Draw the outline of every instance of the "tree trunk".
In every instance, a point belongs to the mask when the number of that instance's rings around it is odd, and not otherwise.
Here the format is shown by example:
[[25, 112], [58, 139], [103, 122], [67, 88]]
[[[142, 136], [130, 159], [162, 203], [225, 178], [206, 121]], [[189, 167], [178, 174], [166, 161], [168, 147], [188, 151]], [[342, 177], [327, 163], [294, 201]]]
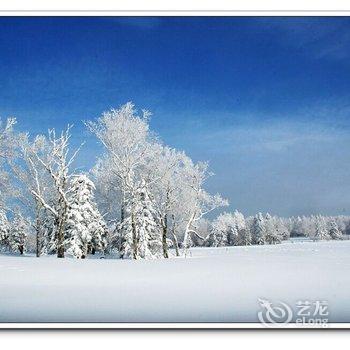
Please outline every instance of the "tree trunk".
[[36, 257], [40, 257], [41, 253], [41, 243], [40, 230], [41, 224], [39, 214], [40, 216], [40, 205], [37, 201], [36, 204], [36, 225], [35, 229], [36, 231]]
[[168, 225], [167, 214], [165, 214], [162, 227], [162, 238], [163, 254], [164, 258], [169, 258], [168, 252], [167, 239], [167, 231]]
[[175, 234], [175, 218], [173, 214], [172, 216], [172, 220], [173, 222], [171, 234], [172, 234], [172, 238], [176, 253], [176, 256], [179, 257], [180, 255], [178, 242], [177, 238]]
[[183, 247], [185, 258], [187, 255], [187, 251], [189, 247], [189, 235], [191, 227], [195, 217], [195, 214], [192, 214], [186, 226], [183, 242]]
[[23, 255], [24, 251], [24, 246], [23, 245], [19, 245], [19, 249], [20, 255]]
[[64, 218], [62, 217], [59, 221], [57, 236], [57, 258], [64, 258], [65, 253], [64, 240]]
[[136, 228], [134, 217], [134, 213], [132, 213], [131, 217], [132, 223], [131, 221], [132, 227], [132, 232], [133, 250], [133, 259], [135, 259], [135, 261], [138, 257], [138, 244]]
[[121, 206], [121, 210], [120, 214], [121, 214], [120, 222], [123, 222], [125, 217], [124, 202], [122, 202]]
[[64, 258], [65, 254], [64, 238], [65, 232], [65, 227], [67, 216], [66, 218], [67, 214], [68, 208], [62, 197], [61, 202], [61, 206], [62, 210], [59, 214], [58, 222], [59, 222], [58, 228], [57, 241], [57, 258]]
[[40, 238], [40, 228], [38, 225], [36, 228], [36, 257], [40, 257], [41, 253]]
[[[121, 257], [124, 258], [124, 254], [123, 249], [125, 243], [125, 239], [124, 238], [121, 234], [121, 232], [118, 232], [118, 237], [119, 235], [117, 242], [118, 251], [121, 252]], [[120, 214], [120, 223], [121, 225], [124, 221], [125, 217], [125, 206], [124, 199], [122, 199]], [[116, 228], [115, 232], [117, 232], [118, 225]]]
[[[57, 258], [64, 258], [64, 255], [65, 251], [63, 246], [62, 243], [58, 243], [60, 244], [62, 244], [58, 246], [57, 253]], [[59, 242], [61, 242], [60, 240]]]
[[178, 242], [176, 235], [172, 232], [173, 243], [175, 247], [176, 255], [178, 258], [180, 255], [179, 249]]

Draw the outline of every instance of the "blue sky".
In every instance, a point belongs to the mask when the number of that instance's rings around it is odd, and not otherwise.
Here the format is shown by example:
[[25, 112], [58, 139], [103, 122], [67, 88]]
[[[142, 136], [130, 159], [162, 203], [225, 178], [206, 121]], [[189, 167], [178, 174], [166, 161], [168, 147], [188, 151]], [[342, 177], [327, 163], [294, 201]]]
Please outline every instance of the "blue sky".
[[208, 160], [216, 176], [208, 181], [208, 190], [222, 194], [230, 200], [230, 209], [237, 208], [248, 215], [260, 210], [282, 215], [292, 215], [317, 213], [330, 214], [350, 214], [350, 17], [238, 17], [234, 18], [178, 17], [153, 17], [129, 18], [113, 17], [85, 18], [3, 18], [0, 22], [0, 117], [17, 116], [21, 130], [29, 130], [32, 134], [45, 132], [50, 126], [61, 130], [68, 123], [74, 123], [75, 143], [88, 139], [79, 159], [79, 165], [86, 169], [92, 165], [100, 150], [95, 141], [84, 129], [81, 120], [96, 118], [103, 111], [130, 101], [153, 112], [151, 126], [168, 145], [184, 150], [196, 160]]

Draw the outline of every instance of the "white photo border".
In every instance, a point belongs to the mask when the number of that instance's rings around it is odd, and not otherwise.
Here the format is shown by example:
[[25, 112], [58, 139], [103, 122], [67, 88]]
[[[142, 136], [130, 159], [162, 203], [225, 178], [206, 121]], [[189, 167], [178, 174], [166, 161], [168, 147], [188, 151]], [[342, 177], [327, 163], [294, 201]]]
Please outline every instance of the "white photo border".
[[[59, 9], [37, 10], [25, 9], [27, 10], [0, 9], [0, 17], [99, 17], [126, 17], [130, 16], [141, 17], [145, 16], [149, 17], [153, 16], [172, 17], [251, 17], [311, 17], [315, 16], [326, 17], [350, 17], [350, 10], [346, 9], [342, 10], [286, 10], [233, 10], [229, 9], [225, 10], [172, 10], [168, 9], [156, 10], [129, 10], [125, 9], [117, 10], [75, 10], [71, 9], [67, 10]], [[64, 330], [93, 329], [133, 329], [137, 330], [148, 329], [171, 329], [178, 330], [193, 329], [197, 330], [211, 329], [215, 330], [236, 329], [268, 329], [272, 330], [281, 329], [317, 329], [350, 329], [350, 322], [335, 323], [329, 322], [326, 328], [322, 325], [316, 324], [311, 325], [291, 323], [285, 324], [274, 324], [268, 327], [261, 323], [240, 323], [236, 322], [228, 323], [191, 322], [157, 323], [150, 322], [144, 323], [102, 322], [98, 323], [94, 322], [72, 322], [64, 323], [44, 322], [40, 323], [34, 322], [31, 323], [13, 322], [8, 323], [0, 322], [0, 330], [13, 329], [20, 329], [24, 330], [37, 329], [60, 329]]]

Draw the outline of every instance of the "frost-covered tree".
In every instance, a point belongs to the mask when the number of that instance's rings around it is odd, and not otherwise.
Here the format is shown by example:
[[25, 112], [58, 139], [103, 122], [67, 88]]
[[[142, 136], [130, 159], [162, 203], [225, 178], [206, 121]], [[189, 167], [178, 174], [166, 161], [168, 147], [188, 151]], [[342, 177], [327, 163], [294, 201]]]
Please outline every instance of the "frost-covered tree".
[[229, 238], [229, 245], [231, 241], [233, 245], [250, 245], [251, 243], [251, 235], [249, 229], [247, 228], [247, 224], [245, 218], [243, 214], [237, 210], [235, 210], [233, 214], [233, 216], [235, 223], [236, 229], [238, 234], [237, 236], [233, 235], [230, 239], [230, 235]]
[[6, 250], [10, 248], [10, 241], [9, 241], [11, 225], [8, 219], [4, 210], [2, 209], [0, 209], [0, 248]]
[[51, 212], [52, 211], [45, 210], [39, 224], [39, 230], [36, 232], [38, 235], [38, 231], [40, 235], [38, 240], [38, 236], [36, 234], [36, 252], [38, 252], [38, 243], [39, 245], [39, 256], [42, 254], [47, 254], [51, 255], [57, 253], [57, 231], [56, 227], [57, 223], [57, 219], [55, 217]]
[[313, 216], [303, 216], [293, 217], [292, 220], [293, 223], [291, 231], [291, 236], [294, 237], [303, 236], [310, 237], [314, 237], [315, 235], [315, 231], [316, 227], [315, 224], [317, 220], [317, 217]]
[[[213, 221], [212, 225], [213, 229], [212, 233], [215, 237], [212, 238], [212, 246], [218, 246], [216, 247], [231, 245], [233, 244], [229, 244], [229, 234], [234, 235], [238, 235], [233, 217], [230, 213], [222, 213]], [[235, 232], [230, 232], [233, 231]]]
[[10, 229], [9, 241], [10, 249], [14, 252], [18, 252], [22, 255], [24, 254], [25, 248], [26, 239], [30, 229], [30, 221], [29, 221], [25, 219], [20, 215], [16, 215], [14, 219], [11, 224]]
[[[105, 199], [106, 208], [120, 208], [120, 214], [117, 218], [112, 216], [116, 214], [114, 210], [108, 212], [110, 220], [121, 222], [116, 226], [121, 227], [126, 217], [126, 213], [130, 208], [130, 203], [134, 203], [134, 197], [142, 180], [145, 180], [145, 168], [153, 154], [153, 148], [154, 138], [149, 131], [149, 122], [150, 112], [143, 110], [140, 116], [131, 101], [117, 109], [112, 109], [104, 113], [95, 121], [88, 121], [85, 123], [89, 131], [93, 133], [105, 148], [107, 152], [98, 162], [98, 169], [97, 173], [103, 184], [102, 195]], [[122, 254], [123, 255], [125, 237], [120, 236], [117, 241]], [[118, 194], [113, 199], [107, 193], [111, 189]], [[118, 229], [118, 233], [125, 233], [125, 230]], [[111, 199], [112, 203], [108, 203]]]
[[0, 187], [0, 209], [7, 211], [8, 209], [8, 202], [12, 202], [16, 196], [16, 191], [13, 187], [10, 170], [8, 165], [11, 160], [16, 156], [16, 151], [18, 144], [21, 140], [22, 134], [15, 133], [14, 127], [16, 124], [16, 118], [8, 118], [4, 124], [0, 118]]
[[[116, 234], [112, 244], [118, 246], [122, 256], [127, 245], [123, 234], [129, 233], [128, 240], [130, 244], [130, 236], [135, 208], [140, 184], [144, 181], [158, 218], [157, 225], [161, 227], [163, 256], [168, 257], [168, 245], [173, 244], [178, 253], [178, 238], [183, 238], [182, 244], [185, 249], [192, 244], [191, 237], [195, 236], [203, 240], [197, 232], [197, 223], [209, 212], [226, 203], [219, 195], [213, 196], [207, 193], [203, 187], [204, 181], [209, 174], [206, 163], [195, 164], [183, 153], [162, 145], [149, 128], [149, 112], [143, 111], [139, 115], [131, 102], [117, 108], [104, 113], [95, 121], [86, 122], [88, 129], [95, 135], [105, 148], [106, 152], [99, 160], [93, 172], [103, 210], [110, 223], [114, 224]], [[116, 210], [120, 211], [119, 215]]]
[[118, 109], [112, 109], [104, 113], [95, 121], [88, 121], [85, 123], [90, 132], [94, 134], [106, 149], [107, 153], [103, 160], [112, 171], [110, 173], [113, 186], [118, 188], [121, 193], [121, 209], [120, 217], [123, 222], [126, 201], [128, 200], [127, 195], [136, 190], [136, 188], [142, 176], [141, 170], [144, 166], [147, 160], [151, 146], [153, 140], [149, 131], [149, 122], [150, 112], [143, 110], [141, 115], [138, 115], [132, 103], [129, 102]]
[[50, 201], [41, 193], [36, 189], [32, 189], [31, 192], [41, 204], [55, 219], [54, 229], [52, 233], [54, 239], [50, 239], [55, 243], [55, 249], [58, 258], [63, 258], [65, 253], [65, 227], [67, 219], [69, 186], [70, 178], [74, 175], [71, 171], [71, 166], [80, 148], [76, 149], [72, 154], [69, 151], [69, 144], [71, 136], [71, 126], [68, 126], [66, 130], [57, 135], [54, 129], [50, 130], [48, 134], [49, 153], [43, 157], [38, 151], [34, 152], [35, 157], [38, 162], [45, 170], [52, 180], [53, 185], [50, 189], [51, 192]]
[[280, 243], [282, 239], [281, 234], [278, 230], [278, 228], [276, 224], [276, 218], [271, 216], [268, 212], [265, 217], [264, 223], [265, 229], [265, 242], [268, 244], [275, 244]]
[[342, 239], [342, 234], [340, 230], [339, 229], [338, 225], [334, 219], [332, 219], [329, 224], [329, 235], [331, 239], [336, 240]]
[[66, 224], [65, 229], [65, 243], [67, 252], [78, 258], [86, 258], [89, 253], [93, 253], [97, 250], [103, 250], [105, 246], [106, 225], [102, 217], [97, 208], [94, 198], [94, 193], [95, 187], [92, 181], [85, 175], [79, 175], [72, 178], [68, 198], [68, 207]]
[[133, 259], [145, 259], [161, 257], [163, 255], [161, 234], [159, 225], [157, 223], [158, 219], [156, 210], [154, 209], [154, 205], [148, 191], [146, 183], [143, 181], [137, 190], [135, 196], [130, 196], [131, 200], [127, 204], [127, 215], [122, 224], [121, 229], [125, 238], [124, 243], [124, 255]]
[[247, 246], [252, 244], [252, 239], [250, 230], [246, 227], [239, 231], [238, 239], [238, 243], [237, 245]]
[[289, 219], [282, 218], [274, 216], [275, 224], [275, 226], [281, 240], [288, 240], [290, 236], [290, 231], [289, 226], [290, 228], [290, 223]]
[[45, 208], [42, 202], [49, 203], [53, 207], [56, 200], [55, 191], [51, 191], [54, 186], [52, 177], [38, 159], [39, 158], [47, 163], [52, 155], [52, 149], [46, 138], [41, 135], [35, 137], [33, 141], [29, 140], [29, 135], [24, 135], [18, 147], [18, 156], [10, 162], [11, 169], [17, 181], [18, 197], [22, 207], [22, 211], [26, 213], [33, 218], [32, 225], [35, 231], [36, 241], [36, 256], [39, 257], [43, 251], [48, 249], [44, 246], [45, 238], [45, 232], [43, 229], [46, 225], [45, 221], [52, 215], [50, 211]]
[[191, 234], [197, 234], [195, 226], [196, 222], [204, 217], [209, 213], [218, 208], [228, 205], [228, 201], [224, 199], [218, 194], [212, 195], [205, 191], [204, 184], [208, 177], [214, 175], [208, 171], [208, 164], [201, 162], [194, 164], [190, 158], [186, 158], [183, 170], [183, 186], [187, 205], [188, 205], [186, 222], [184, 231], [183, 244], [182, 242], [185, 257], [188, 249], [191, 245]]
[[[176, 245], [175, 249], [178, 249], [177, 244], [177, 238], [170, 228], [180, 227], [184, 220], [184, 215], [186, 204], [184, 202], [182, 176], [183, 161], [187, 157], [184, 153], [158, 143], [153, 144], [153, 155], [146, 168], [146, 177], [150, 187], [154, 201], [155, 208], [158, 213], [162, 234], [162, 239], [163, 257], [169, 258], [168, 245]], [[172, 244], [170, 239], [172, 239]]]
[[221, 214], [213, 221], [212, 226], [212, 230], [211, 234], [207, 237], [206, 242], [206, 246], [222, 246], [245, 245], [251, 245], [251, 235], [249, 230], [247, 227], [245, 219], [243, 214], [236, 210], [232, 213], [225, 213]]
[[254, 218], [253, 220], [252, 227], [252, 240], [253, 244], [262, 245], [264, 245], [266, 241], [265, 240], [265, 230], [264, 219], [262, 213], [259, 212]]
[[319, 215], [318, 215], [314, 217], [315, 229], [315, 233], [314, 238], [318, 240], [325, 240], [330, 239], [330, 237], [327, 228], [326, 222], [323, 216]]

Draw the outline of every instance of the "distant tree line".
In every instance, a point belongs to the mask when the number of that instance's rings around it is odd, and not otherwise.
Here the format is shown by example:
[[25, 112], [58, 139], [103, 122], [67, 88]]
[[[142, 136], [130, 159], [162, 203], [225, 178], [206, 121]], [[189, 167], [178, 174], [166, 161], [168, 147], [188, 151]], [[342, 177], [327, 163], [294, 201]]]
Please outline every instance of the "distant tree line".
[[201, 242], [195, 242], [199, 245], [211, 247], [230, 246], [277, 244], [292, 237], [304, 237], [313, 240], [338, 240], [345, 239], [350, 232], [350, 216], [327, 216], [317, 215], [285, 218], [276, 216], [272, 216], [268, 213], [264, 215], [261, 212], [254, 216], [244, 217], [242, 213], [236, 211], [232, 213], [224, 213], [219, 215], [216, 219], [211, 222], [207, 220], [206, 225], [202, 224], [203, 230], [202, 234], [206, 236], [205, 240]]

